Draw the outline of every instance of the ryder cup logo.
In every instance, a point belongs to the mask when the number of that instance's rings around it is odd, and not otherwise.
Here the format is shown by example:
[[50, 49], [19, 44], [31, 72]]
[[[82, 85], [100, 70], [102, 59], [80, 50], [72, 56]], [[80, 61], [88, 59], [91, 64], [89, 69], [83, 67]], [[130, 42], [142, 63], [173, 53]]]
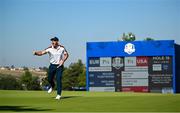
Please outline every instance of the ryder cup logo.
[[118, 57], [114, 58], [113, 58], [112, 62], [112, 66], [117, 69], [119, 69], [124, 66], [123, 59]]
[[135, 53], [135, 48], [134, 44], [130, 43], [128, 43], [125, 45], [124, 52], [125, 52], [129, 54], [129, 55], [133, 53], [134, 51]]

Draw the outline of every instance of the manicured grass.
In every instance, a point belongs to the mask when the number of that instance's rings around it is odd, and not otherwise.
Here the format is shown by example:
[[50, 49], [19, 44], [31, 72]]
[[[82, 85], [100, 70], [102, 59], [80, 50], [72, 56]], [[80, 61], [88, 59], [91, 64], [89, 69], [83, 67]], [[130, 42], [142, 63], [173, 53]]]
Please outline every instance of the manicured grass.
[[63, 97], [62, 99], [58, 101], [54, 99], [56, 95], [56, 91], [51, 94], [47, 94], [47, 92], [43, 91], [26, 91], [0, 90], [0, 112], [180, 112], [180, 94], [161, 94], [139, 93], [131, 93], [109, 92], [81, 92], [67, 91], [63, 91]]

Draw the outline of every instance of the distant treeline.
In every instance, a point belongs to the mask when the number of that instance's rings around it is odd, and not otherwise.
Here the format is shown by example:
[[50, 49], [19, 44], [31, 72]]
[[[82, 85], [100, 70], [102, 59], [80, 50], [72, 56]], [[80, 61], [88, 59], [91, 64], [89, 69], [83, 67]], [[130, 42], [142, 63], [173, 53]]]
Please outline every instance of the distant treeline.
[[[8, 75], [0, 74], [0, 89], [3, 90], [40, 90], [45, 89], [48, 85], [47, 77], [48, 75], [48, 68], [47, 71], [46, 69], [47, 73], [45, 78], [41, 78], [37, 76], [32, 76], [32, 74], [27, 68], [24, 73], [18, 77], [10, 75]], [[64, 67], [63, 74], [63, 79], [62, 77], [63, 89], [66, 90], [73, 90], [74, 87], [85, 87], [86, 85], [86, 80], [85, 75], [86, 73], [85, 66], [82, 62], [81, 60], [77, 60], [79, 61], [75, 63], [73, 63], [68, 67]]]

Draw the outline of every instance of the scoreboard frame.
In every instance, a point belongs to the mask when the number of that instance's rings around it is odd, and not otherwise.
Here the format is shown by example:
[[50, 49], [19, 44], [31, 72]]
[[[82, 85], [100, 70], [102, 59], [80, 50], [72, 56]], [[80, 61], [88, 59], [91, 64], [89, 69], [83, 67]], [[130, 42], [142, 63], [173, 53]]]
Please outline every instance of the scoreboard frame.
[[172, 79], [173, 93], [176, 93], [176, 86], [175, 67], [175, 55], [174, 40], [159, 40], [155, 41], [120, 41], [102, 42], [87, 42], [86, 45], [86, 85], [86, 90], [89, 91], [90, 84], [89, 83], [89, 60], [90, 58], [99, 57], [143, 57], [164, 56], [171, 56], [172, 58]]

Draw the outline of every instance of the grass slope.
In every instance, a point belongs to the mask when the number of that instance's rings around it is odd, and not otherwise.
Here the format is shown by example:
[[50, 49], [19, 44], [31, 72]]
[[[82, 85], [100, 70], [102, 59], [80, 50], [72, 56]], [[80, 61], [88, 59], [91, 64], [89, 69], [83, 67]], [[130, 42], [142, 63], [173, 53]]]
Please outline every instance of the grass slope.
[[0, 112], [180, 112], [180, 95], [178, 94], [161, 94], [139, 93], [131, 93], [109, 92], [82, 92], [64, 91], [63, 94], [63, 98], [59, 101], [55, 100], [54, 98], [56, 95], [54, 91], [52, 94], [48, 94], [44, 91], [16, 91], [0, 90]]

